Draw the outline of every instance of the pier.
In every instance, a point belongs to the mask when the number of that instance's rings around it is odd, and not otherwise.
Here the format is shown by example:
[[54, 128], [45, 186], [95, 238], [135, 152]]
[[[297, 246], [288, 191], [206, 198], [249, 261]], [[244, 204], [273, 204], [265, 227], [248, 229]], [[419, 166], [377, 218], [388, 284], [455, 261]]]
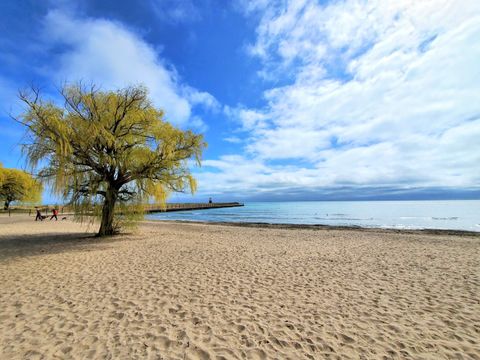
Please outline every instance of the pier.
[[[209, 209], [220, 208], [239, 207], [244, 205], [243, 203], [235, 202], [227, 202], [223, 203], [167, 203], [165, 207], [158, 204], [144, 205], [145, 213], [168, 212]], [[59, 215], [73, 215], [74, 211], [72, 208], [66, 205], [39, 205], [38, 207], [44, 216], [50, 216], [52, 209], [56, 208], [59, 209]], [[24, 213], [35, 216], [35, 208], [27, 206], [16, 206], [18, 207], [13, 207], [6, 211], [0, 208], [0, 214], [4, 213], [9, 215], [13, 214]]]
[[243, 203], [235, 202], [230, 202], [226, 203], [167, 203], [165, 208], [157, 204], [153, 205], [145, 206], [145, 212], [149, 213], [162, 212], [182, 211], [195, 210], [207, 209], [220, 208], [239, 207], [244, 205]]

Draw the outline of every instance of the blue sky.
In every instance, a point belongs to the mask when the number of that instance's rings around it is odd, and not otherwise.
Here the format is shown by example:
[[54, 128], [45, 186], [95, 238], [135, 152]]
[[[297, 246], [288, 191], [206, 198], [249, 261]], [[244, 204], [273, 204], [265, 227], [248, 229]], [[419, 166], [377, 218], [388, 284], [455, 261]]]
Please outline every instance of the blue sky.
[[[45, 96], [55, 99], [55, 88], [65, 82], [92, 81], [107, 89], [140, 83], [148, 86], [154, 104], [165, 109], [169, 121], [183, 128], [203, 132], [209, 145], [204, 155], [203, 167], [194, 169], [200, 188], [194, 199], [201, 201], [211, 196], [219, 200], [303, 200], [480, 198], [480, 2], [447, 0], [421, 1], [364, 1], [262, 0], [242, 1], [145, 0], [134, 5], [126, 1], [6, 1], [0, 2], [0, 161], [7, 167], [24, 167], [19, 146], [24, 131], [7, 116], [21, 112], [16, 96], [18, 90], [33, 84], [41, 86]], [[191, 200], [191, 195], [175, 195], [172, 201]], [[45, 194], [44, 201], [52, 201], [52, 195]]]

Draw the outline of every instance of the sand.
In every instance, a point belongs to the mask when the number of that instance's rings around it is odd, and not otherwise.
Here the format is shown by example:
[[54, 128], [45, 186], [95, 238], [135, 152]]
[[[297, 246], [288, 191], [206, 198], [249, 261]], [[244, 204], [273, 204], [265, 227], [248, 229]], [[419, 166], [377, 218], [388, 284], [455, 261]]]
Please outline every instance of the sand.
[[92, 227], [86, 232], [85, 227], [68, 221], [34, 223], [33, 218], [18, 215], [11, 218], [0, 217], [0, 359], [7, 359], [316, 359], [480, 359], [480, 237], [379, 231], [284, 229], [156, 222], [144, 222], [136, 232], [102, 240], [91, 237]]

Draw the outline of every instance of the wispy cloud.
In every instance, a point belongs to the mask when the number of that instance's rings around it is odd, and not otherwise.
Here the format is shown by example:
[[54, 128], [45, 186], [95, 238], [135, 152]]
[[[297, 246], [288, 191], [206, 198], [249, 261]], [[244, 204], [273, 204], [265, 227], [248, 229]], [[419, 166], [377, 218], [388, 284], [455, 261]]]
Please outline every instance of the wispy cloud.
[[225, 141], [234, 144], [238, 144], [242, 143], [243, 140], [241, 138], [234, 136], [229, 136], [222, 139]]
[[[233, 178], [228, 174], [238, 161], [254, 164], [244, 169], [250, 176], [237, 178], [244, 188], [255, 189], [303, 186], [317, 191], [319, 187], [345, 186], [446, 187], [470, 187], [479, 185], [480, 139], [480, 68], [477, 63], [480, 56], [480, 3], [472, 1], [460, 5], [454, 0], [430, 1], [337, 1], [324, 5], [312, 0], [293, 0], [282, 2], [252, 1], [245, 5], [245, 13], [260, 15], [256, 40], [249, 48], [249, 53], [263, 63], [262, 73], [267, 81], [272, 78], [288, 85], [271, 88], [264, 92], [266, 107], [229, 109], [229, 113], [241, 122], [241, 130], [248, 134], [242, 158], [226, 159], [211, 164], [223, 173], [214, 173], [215, 178], [230, 185]], [[274, 165], [279, 161], [294, 162], [288, 166]]]
[[181, 23], [197, 21], [201, 19], [201, 12], [193, 0], [150, 0], [150, 3], [155, 13], [161, 21], [168, 21], [174, 23]]

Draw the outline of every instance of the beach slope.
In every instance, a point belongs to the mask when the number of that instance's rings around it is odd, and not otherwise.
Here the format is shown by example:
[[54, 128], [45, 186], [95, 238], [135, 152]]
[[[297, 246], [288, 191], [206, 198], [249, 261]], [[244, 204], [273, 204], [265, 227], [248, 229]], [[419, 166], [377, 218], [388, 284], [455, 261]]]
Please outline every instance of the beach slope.
[[145, 222], [134, 232], [108, 239], [93, 238], [95, 230], [69, 221], [35, 222], [29, 217], [0, 218], [0, 359], [68, 358], [211, 359], [383, 359], [480, 359], [480, 237], [380, 231], [382, 230], [291, 229], [154, 222]]

